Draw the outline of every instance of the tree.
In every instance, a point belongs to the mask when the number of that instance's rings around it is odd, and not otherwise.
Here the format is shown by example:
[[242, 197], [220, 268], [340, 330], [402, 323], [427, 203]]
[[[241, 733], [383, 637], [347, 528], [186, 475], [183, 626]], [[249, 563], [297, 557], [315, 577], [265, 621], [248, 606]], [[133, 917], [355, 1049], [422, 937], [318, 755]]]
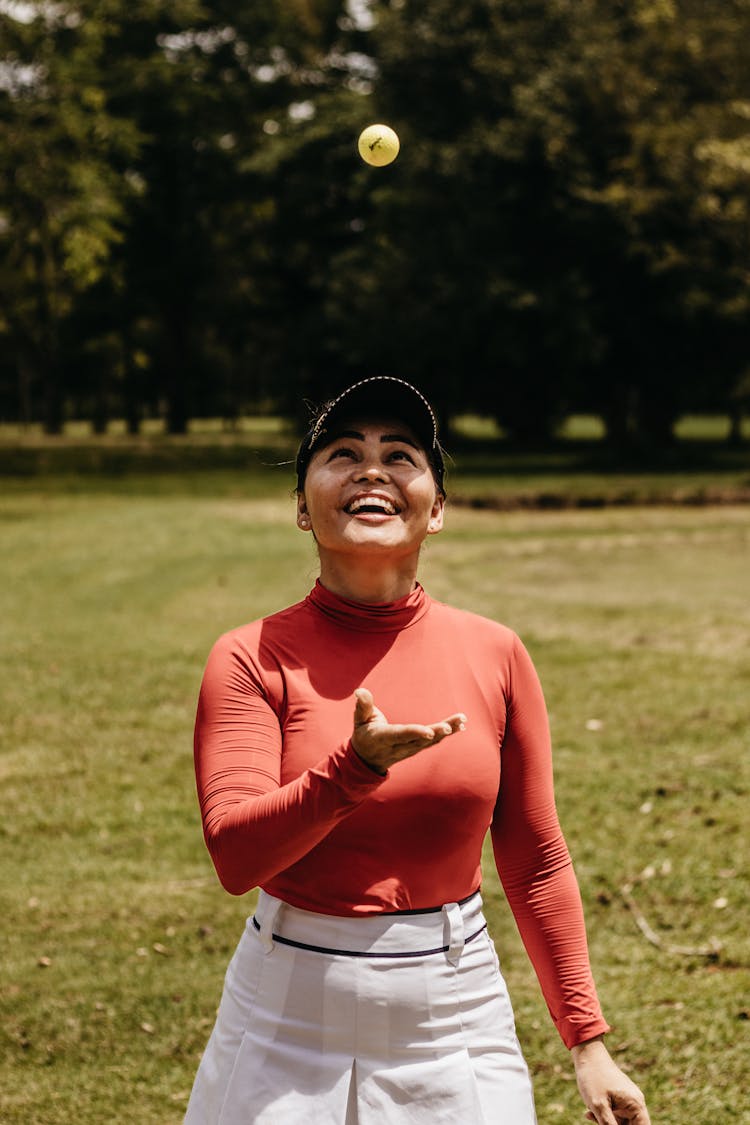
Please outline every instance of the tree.
[[62, 5], [30, 4], [22, 8], [27, 22], [3, 12], [0, 16], [3, 38], [7, 45], [0, 101], [0, 281], [3, 296], [0, 329], [15, 354], [24, 413], [31, 414], [35, 390], [41, 390], [46, 430], [58, 432], [63, 420], [64, 327], [79, 295], [97, 282], [108, 264], [112, 248], [120, 238], [124, 198], [123, 186], [112, 165], [115, 158], [134, 152], [139, 138], [132, 124], [109, 113], [101, 86], [102, 36], [98, 22], [81, 19], [76, 9]]
[[[622, 444], [664, 443], [682, 409], [743, 404], [750, 281], [747, 273], [750, 82], [744, 56], [750, 25], [748, 0], [639, 0], [631, 4], [586, 0], [375, 0], [350, 10], [344, 0], [277, 0], [239, 7], [220, 0], [103, 0], [93, 13], [64, 0], [0, 9], [8, 49], [0, 84], [0, 278], [0, 366], [4, 382], [12, 362], [26, 417], [44, 388], [48, 429], [59, 428], [64, 398], [105, 426], [111, 408], [122, 409], [135, 431], [144, 412], [163, 412], [172, 431], [182, 431], [194, 414], [219, 413], [228, 419], [262, 404], [293, 411], [301, 395], [320, 401], [356, 375], [399, 372], [425, 387], [447, 418], [467, 408], [493, 414], [518, 442], [546, 441], [569, 408], [600, 411], [612, 440]], [[400, 132], [403, 153], [389, 168], [369, 169], [355, 155], [361, 127], [380, 117]]]
[[738, 351], [716, 346], [717, 338], [736, 337], [730, 326], [738, 304], [746, 307], [747, 277], [743, 264], [747, 248], [746, 197], [735, 180], [731, 193], [725, 180], [717, 191], [717, 170], [708, 157], [737, 151], [737, 111], [750, 96], [744, 50], [750, 15], [745, 3], [643, 2], [633, 5], [610, 5], [596, 0], [574, 6], [565, 50], [558, 53], [546, 78], [548, 108], [556, 107], [557, 148], [571, 196], [582, 217], [581, 264], [586, 280], [592, 338], [598, 342], [583, 391], [607, 419], [610, 435], [621, 441], [668, 442], [675, 418], [692, 403], [705, 400], [704, 387], [710, 380], [722, 401], [737, 372]]
[[458, 6], [443, 0], [374, 4], [373, 54], [378, 68], [375, 102], [403, 134], [403, 158], [377, 194], [377, 207], [351, 263], [355, 276], [369, 277], [368, 262], [379, 262], [377, 283], [346, 288], [343, 323], [368, 324], [387, 361], [397, 363], [437, 388], [444, 401], [491, 409], [511, 433], [524, 440], [545, 440], [561, 411], [573, 404], [602, 411], [614, 440], [664, 443], [678, 414], [701, 397], [708, 378], [722, 401], [745, 361], [736, 330], [747, 304], [747, 134], [748, 74], [744, 60], [750, 17], [747, 3], [645, 0], [633, 5], [573, 0], [479, 0]]
[[[286, 159], [291, 149], [304, 162], [304, 149], [297, 144], [306, 113], [337, 81], [331, 55], [341, 34], [338, 22], [345, 5], [331, 2], [238, 6], [225, 3], [169, 3], [153, 0], [132, 10], [121, 5], [109, 43], [111, 103], [136, 122], [145, 139], [137, 162], [126, 171], [140, 185], [130, 201], [123, 265], [127, 282], [122, 304], [123, 325], [135, 326], [166, 404], [169, 430], [183, 432], [191, 415], [218, 409], [228, 417], [278, 391], [282, 384], [289, 306], [303, 314], [294, 264], [300, 254], [295, 214], [283, 214], [290, 228], [277, 238], [286, 185]], [[312, 226], [305, 232], [308, 244], [315, 244]]]

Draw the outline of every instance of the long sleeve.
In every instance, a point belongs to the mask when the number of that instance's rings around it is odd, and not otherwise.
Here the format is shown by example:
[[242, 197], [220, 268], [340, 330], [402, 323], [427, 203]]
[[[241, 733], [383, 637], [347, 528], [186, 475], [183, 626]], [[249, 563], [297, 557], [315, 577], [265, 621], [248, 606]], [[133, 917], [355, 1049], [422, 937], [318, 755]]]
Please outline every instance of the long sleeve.
[[533, 664], [522, 644], [516, 639], [511, 660], [507, 724], [501, 752], [501, 784], [491, 830], [497, 868], [520, 933], [540, 983], [549, 1011], [565, 1044], [569, 1047], [609, 1030], [601, 1012], [590, 968], [582, 906], [578, 885], [555, 808], [549, 726], [543, 695]]
[[223, 887], [238, 896], [263, 883], [305, 856], [385, 780], [367, 767], [347, 743], [336, 745], [327, 756], [286, 785], [280, 783], [282, 740], [279, 717], [269, 702], [250, 656], [230, 633], [218, 640], [209, 657], [200, 692], [195, 728], [194, 749], [197, 786], [206, 843]]

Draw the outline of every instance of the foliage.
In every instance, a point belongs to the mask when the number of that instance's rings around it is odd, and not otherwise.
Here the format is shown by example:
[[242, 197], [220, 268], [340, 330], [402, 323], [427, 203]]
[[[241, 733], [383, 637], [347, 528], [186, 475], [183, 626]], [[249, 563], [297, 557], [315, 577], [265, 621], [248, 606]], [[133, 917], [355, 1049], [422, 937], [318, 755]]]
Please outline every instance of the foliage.
[[71, 7], [38, 4], [28, 24], [0, 12], [6, 48], [0, 106], [0, 287], [3, 295], [0, 332], [11, 339], [22, 384], [22, 412], [29, 417], [35, 382], [43, 386], [45, 420], [49, 431], [56, 432], [62, 423], [62, 400], [69, 373], [64, 370], [62, 337], [78, 298], [101, 278], [110, 258], [111, 248], [120, 239], [125, 199], [113, 161], [133, 155], [138, 137], [132, 122], [111, 114], [99, 82], [104, 42], [102, 22], [84, 19]]
[[746, 363], [736, 334], [748, 297], [746, 128], [742, 118], [750, 90], [743, 58], [749, 11], [746, 3], [606, 5], [598, 0], [527, 5], [498, 0], [458, 6], [436, 0], [428, 6], [407, 2], [386, 6], [375, 32], [381, 66], [378, 94], [390, 119], [402, 121], [410, 159], [402, 177], [408, 182], [390, 208], [393, 263], [387, 275], [398, 292], [394, 355], [414, 328], [413, 364], [425, 378], [445, 380], [445, 401], [456, 401], [461, 392], [520, 437], [547, 437], [562, 409], [582, 402], [603, 412], [611, 435], [626, 440], [633, 432], [662, 441], [690, 401], [719, 402]]
[[[189, 417], [218, 414], [233, 422], [247, 407], [277, 407], [295, 415], [303, 398], [321, 399], [353, 376], [391, 370], [428, 387], [446, 419], [467, 408], [491, 415], [519, 442], [546, 441], [570, 408], [600, 412], [612, 443], [663, 445], [686, 409], [730, 410], [737, 440], [747, 399], [750, 79], [744, 58], [750, 23], [747, 0], [642, 0], [630, 5], [591, 0], [373, 1], [351, 7], [343, 0], [298, 0], [240, 7], [218, 0], [105, 0], [91, 14], [71, 0], [62, 4], [0, 5], [0, 20], [10, 47], [0, 79], [0, 244], [6, 253], [0, 276], [5, 297], [0, 326], [0, 410], [5, 417], [45, 418], [56, 430], [65, 411], [93, 418], [99, 430], [116, 411], [136, 433], [145, 415], [164, 415], [172, 432], [185, 431]], [[402, 137], [402, 156], [388, 169], [367, 169], [355, 156], [355, 137], [364, 123], [390, 120]]]

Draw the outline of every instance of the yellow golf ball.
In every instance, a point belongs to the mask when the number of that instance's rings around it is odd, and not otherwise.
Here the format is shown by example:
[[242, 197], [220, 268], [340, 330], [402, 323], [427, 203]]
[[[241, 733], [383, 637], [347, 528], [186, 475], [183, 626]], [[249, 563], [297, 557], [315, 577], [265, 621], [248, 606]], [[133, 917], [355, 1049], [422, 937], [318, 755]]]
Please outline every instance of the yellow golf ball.
[[399, 153], [400, 145], [399, 138], [393, 129], [383, 124], [374, 124], [365, 128], [360, 135], [358, 141], [358, 150], [361, 157], [367, 164], [378, 167], [387, 165], [393, 162]]

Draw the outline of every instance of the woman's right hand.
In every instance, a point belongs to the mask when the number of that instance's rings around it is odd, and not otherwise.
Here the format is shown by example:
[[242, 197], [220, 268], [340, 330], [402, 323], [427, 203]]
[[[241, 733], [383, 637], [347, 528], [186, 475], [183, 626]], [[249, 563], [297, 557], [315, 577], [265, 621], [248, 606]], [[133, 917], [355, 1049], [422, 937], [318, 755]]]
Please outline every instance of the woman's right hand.
[[459, 713], [432, 724], [390, 724], [384, 715], [375, 705], [370, 691], [364, 688], [355, 690], [354, 728], [351, 741], [354, 749], [360, 758], [376, 772], [383, 774], [394, 764], [438, 743], [447, 737], [464, 729], [466, 724], [466, 716]]

